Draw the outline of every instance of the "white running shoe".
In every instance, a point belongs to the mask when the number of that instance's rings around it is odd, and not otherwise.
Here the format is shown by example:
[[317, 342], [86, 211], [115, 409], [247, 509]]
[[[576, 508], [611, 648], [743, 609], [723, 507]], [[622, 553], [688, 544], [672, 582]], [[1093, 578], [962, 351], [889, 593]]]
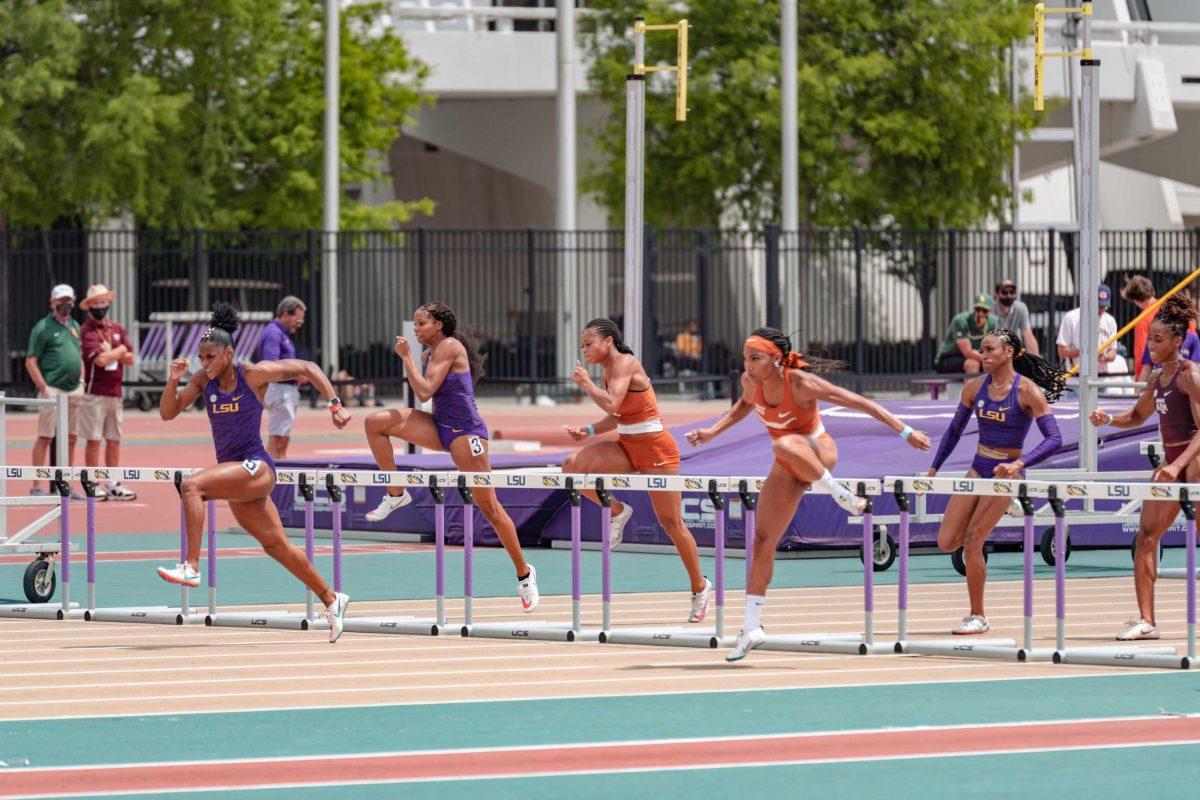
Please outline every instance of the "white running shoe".
[[706, 578], [704, 578], [704, 588], [699, 592], [693, 592], [691, 596], [691, 611], [689, 617], [689, 623], [695, 623], [702, 621], [705, 617], [707, 613], [713, 589], [712, 583]]
[[192, 568], [190, 564], [184, 562], [171, 569], [160, 567], [157, 570], [158, 575], [164, 580], [170, 583], [182, 585], [195, 588], [199, 586], [200, 582], [200, 573], [196, 570]]
[[629, 503], [625, 503], [622, 512], [619, 514], [611, 516], [610, 523], [610, 545], [611, 549], [615, 549], [623, 542], [623, 530], [626, 524], [632, 516], [632, 508]]
[[523, 612], [529, 613], [536, 609], [540, 601], [540, 596], [536, 580], [536, 571], [532, 564], [528, 564], [529, 573], [524, 579], [519, 581], [518, 586], [518, 590]]
[[1024, 517], [1024, 511], [1018, 499], [1013, 498], [1009, 505], [1005, 508], [1005, 515], [1013, 517]]
[[119, 501], [130, 501], [135, 500], [137, 496], [135, 492], [124, 486], [115, 482], [108, 486], [106, 491], [108, 499]]
[[842, 491], [833, 493], [833, 498], [838, 505], [850, 514], [854, 516], [861, 516], [865, 510], [866, 506], [866, 499], [853, 494], [847, 491]]
[[1123, 641], [1143, 640], [1147, 639], [1156, 640], [1161, 638], [1157, 627], [1143, 619], [1139, 619], [1136, 623], [1131, 625], [1128, 630], [1116, 636], [1116, 640]]
[[746, 657], [750, 651], [762, 644], [765, 640], [765, 633], [761, 627], [749, 631], [741, 630], [731, 650], [726, 657], [726, 662], [737, 662]]
[[374, 522], [379, 522], [383, 520], [396, 510], [405, 506], [412, 502], [411, 494], [406, 490], [403, 494], [396, 496], [385, 494], [380, 504], [373, 510], [366, 514], [367, 521]]
[[989, 631], [990, 627], [986, 616], [978, 615], [972, 615], [963, 618], [962, 624], [952, 632], [955, 635], [972, 635], [985, 633]]
[[350, 601], [349, 595], [338, 591], [335, 595], [335, 603], [325, 608], [324, 614], [329, 624], [329, 639], [330, 643], [336, 642], [343, 632], [344, 615]]

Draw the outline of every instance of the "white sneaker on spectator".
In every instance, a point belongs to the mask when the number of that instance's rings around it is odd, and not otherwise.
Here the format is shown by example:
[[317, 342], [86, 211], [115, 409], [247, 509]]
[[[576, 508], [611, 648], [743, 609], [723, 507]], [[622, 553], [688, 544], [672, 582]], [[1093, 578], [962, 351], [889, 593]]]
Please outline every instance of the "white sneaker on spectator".
[[366, 519], [371, 522], [378, 522], [383, 520], [396, 510], [412, 503], [412, 498], [410, 493], [406, 491], [403, 494], [396, 496], [385, 494], [379, 505], [374, 509], [366, 514]]
[[750, 651], [762, 644], [765, 640], [764, 630], [760, 627], [749, 631], [741, 630], [731, 650], [727, 655], [725, 661], [730, 662], [739, 661], [746, 657]]
[[615, 549], [623, 542], [623, 531], [626, 524], [632, 516], [632, 508], [629, 503], [625, 503], [622, 512], [616, 515], [612, 515], [610, 519], [610, 545], [611, 549]]
[[178, 564], [176, 567], [169, 569], [161, 566], [157, 570], [158, 575], [167, 582], [192, 587], [198, 587], [200, 583], [200, 576], [199, 572], [191, 567], [187, 562]]

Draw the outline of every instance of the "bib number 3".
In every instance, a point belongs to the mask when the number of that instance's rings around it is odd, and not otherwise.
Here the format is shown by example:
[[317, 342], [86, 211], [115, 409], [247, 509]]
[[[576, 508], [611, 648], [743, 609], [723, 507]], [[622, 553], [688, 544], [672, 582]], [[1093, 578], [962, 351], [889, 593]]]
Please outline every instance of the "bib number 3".
[[470, 436], [468, 439], [471, 455], [476, 456], [482, 455], [485, 451], [483, 440], [478, 436]]

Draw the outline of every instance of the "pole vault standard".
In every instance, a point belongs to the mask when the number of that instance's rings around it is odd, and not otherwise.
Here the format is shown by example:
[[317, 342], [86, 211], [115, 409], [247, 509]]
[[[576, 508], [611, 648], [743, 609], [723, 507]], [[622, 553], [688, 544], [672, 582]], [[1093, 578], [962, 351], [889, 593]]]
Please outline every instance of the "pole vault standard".
[[[626, 202], [625, 206], [623, 335], [625, 341], [635, 353], [642, 354], [643, 310], [644, 301], [643, 284], [644, 166], [645, 136], [645, 79], [648, 72], [676, 72], [676, 122], [686, 122], [688, 39], [688, 23], [686, 19], [673, 24], [647, 25], [640, 16], [634, 22], [634, 71], [626, 77]], [[677, 61], [675, 65], [661, 65], [649, 66], [645, 64], [645, 33], [652, 31], [676, 31]]]
[[[1086, 419], [1096, 407], [1098, 387], [1098, 353], [1094, 348], [1098, 338], [1098, 321], [1097, 308], [1100, 277], [1099, 250], [1099, 60], [1093, 58], [1091, 40], [1092, 2], [1084, 2], [1079, 6], [1047, 8], [1043, 2], [1034, 6], [1034, 109], [1040, 112], [1044, 110], [1044, 63], [1046, 58], [1080, 58], [1081, 92], [1079, 110], [1079, 149], [1081, 155], [1078, 174], [1080, 239], [1077, 287], [1079, 291], [1080, 325], [1080, 420]], [[1082, 49], [1077, 51], [1045, 52], [1045, 14], [1073, 14], [1081, 17]], [[1080, 435], [1080, 469], [1093, 473], [1098, 467], [1098, 433], [1092, 426], [1082, 425]]]

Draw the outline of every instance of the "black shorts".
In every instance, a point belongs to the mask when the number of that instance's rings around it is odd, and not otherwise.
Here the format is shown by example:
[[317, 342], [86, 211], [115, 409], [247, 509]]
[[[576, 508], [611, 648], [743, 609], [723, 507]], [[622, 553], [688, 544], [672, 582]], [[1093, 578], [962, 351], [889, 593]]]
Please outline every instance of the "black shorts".
[[942, 374], [963, 374], [966, 358], [960, 353], [956, 354], [950, 354], [935, 362], [934, 368], [937, 373]]

